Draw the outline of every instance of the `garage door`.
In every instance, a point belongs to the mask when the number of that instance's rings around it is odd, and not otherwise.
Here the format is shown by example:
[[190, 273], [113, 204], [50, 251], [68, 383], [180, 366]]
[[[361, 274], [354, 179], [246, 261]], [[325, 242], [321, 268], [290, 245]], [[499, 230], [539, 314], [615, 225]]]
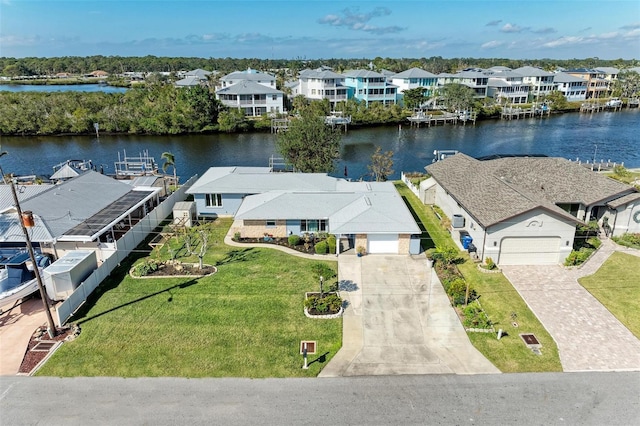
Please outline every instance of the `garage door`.
[[531, 237], [527, 238], [523, 237], [521, 238], [504, 238], [501, 243], [501, 248], [498, 263], [502, 265], [525, 265], [548, 264], [555, 264], [559, 263], [559, 259], [560, 237]]
[[398, 234], [368, 234], [367, 238], [368, 244], [367, 252], [373, 254], [398, 254]]

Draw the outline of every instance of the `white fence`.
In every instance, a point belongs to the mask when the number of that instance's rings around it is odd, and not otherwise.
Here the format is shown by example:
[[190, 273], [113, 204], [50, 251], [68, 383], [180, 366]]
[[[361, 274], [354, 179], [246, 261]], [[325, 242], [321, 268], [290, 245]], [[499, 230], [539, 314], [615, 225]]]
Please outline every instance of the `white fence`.
[[175, 203], [186, 199], [186, 190], [197, 180], [197, 175], [192, 177], [184, 184], [161, 203], [144, 218], [134, 226], [117, 241], [117, 249], [114, 254], [105, 260], [81, 285], [76, 288], [69, 298], [56, 308], [59, 326], [65, 324], [74, 312], [86, 301], [89, 296], [98, 286], [150, 233], [156, 227], [171, 214]]
[[420, 198], [419, 190], [403, 172], [401, 172], [401, 179], [414, 194], [419, 198]]

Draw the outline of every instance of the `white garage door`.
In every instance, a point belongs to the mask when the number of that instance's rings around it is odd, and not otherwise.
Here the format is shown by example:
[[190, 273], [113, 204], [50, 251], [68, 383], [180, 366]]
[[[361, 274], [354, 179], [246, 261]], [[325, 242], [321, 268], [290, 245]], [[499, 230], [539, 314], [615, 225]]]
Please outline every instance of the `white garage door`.
[[525, 265], [548, 264], [555, 264], [559, 263], [559, 259], [560, 237], [526, 237], [514, 238], [504, 238], [501, 243], [501, 248], [498, 263], [502, 265]]
[[398, 254], [398, 234], [367, 234], [368, 245], [367, 252], [373, 254]]

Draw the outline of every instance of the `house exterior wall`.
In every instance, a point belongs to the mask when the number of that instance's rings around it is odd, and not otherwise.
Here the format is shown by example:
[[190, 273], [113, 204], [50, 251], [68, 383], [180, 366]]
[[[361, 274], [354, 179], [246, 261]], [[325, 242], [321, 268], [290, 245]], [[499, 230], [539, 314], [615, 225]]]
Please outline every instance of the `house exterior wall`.
[[287, 220], [286, 223], [287, 235], [301, 235], [301, 229], [300, 220]]
[[286, 221], [284, 220], [275, 220], [275, 226], [266, 226], [267, 221], [263, 220], [243, 220], [243, 225], [240, 231], [242, 238], [262, 238], [267, 234], [274, 237], [284, 238], [288, 237]]
[[622, 207], [616, 210], [610, 210], [611, 213], [604, 215], [609, 217], [609, 223], [613, 229], [612, 236], [620, 236], [626, 233], [640, 233], [640, 201], [636, 201], [635, 203], [630, 203], [624, 208]]
[[194, 199], [196, 206], [198, 216], [211, 216], [215, 217], [220, 216], [234, 216], [241, 204], [244, 197], [248, 194], [222, 194], [222, 206], [218, 207], [206, 207], [206, 194], [194, 194]]
[[[522, 237], [556, 237], [560, 238], [560, 243], [558, 263], [562, 263], [570, 253], [572, 251], [575, 233], [575, 223], [566, 219], [554, 216], [541, 209], [536, 209], [521, 215], [517, 216], [499, 224], [494, 225], [488, 228], [486, 238], [484, 245], [484, 252], [483, 260], [487, 257], [491, 257], [495, 262], [499, 257], [499, 252], [502, 240], [505, 238]], [[534, 258], [531, 263], [535, 263]]]
[[561, 241], [558, 263], [562, 263], [572, 250], [575, 233], [575, 223], [567, 219], [554, 216], [541, 209], [537, 209], [515, 217], [502, 223], [490, 226], [486, 230], [474, 220], [472, 216], [447, 194], [441, 186], [437, 184], [436, 193], [436, 203], [451, 220], [456, 213], [465, 218], [465, 227], [453, 229], [452, 236], [459, 248], [463, 249], [459, 237], [459, 231], [466, 231], [473, 239], [473, 243], [477, 248], [479, 257], [484, 261], [487, 257], [491, 257], [495, 262], [499, 258], [501, 243], [503, 238], [526, 237], [559, 237]]
[[356, 234], [355, 239], [355, 247], [356, 249], [361, 246], [362, 248], [363, 246], [366, 250], [367, 244], [367, 235], [365, 234]]

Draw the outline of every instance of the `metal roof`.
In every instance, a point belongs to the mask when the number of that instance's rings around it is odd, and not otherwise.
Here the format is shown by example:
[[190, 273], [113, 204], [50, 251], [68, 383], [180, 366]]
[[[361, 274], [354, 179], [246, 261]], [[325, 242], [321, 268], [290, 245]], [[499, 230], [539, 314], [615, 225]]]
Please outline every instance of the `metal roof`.
[[96, 172], [90, 171], [57, 185], [51, 187], [47, 190], [21, 203], [22, 210], [30, 210], [41, 217], [54, 237], [60, 236], [119, 199], [132, 190], [131, 186]]
[[413, 67], [415, 68], [412, 68], [396, 74], [392, 76], [392, 79], [421, 78], [436, 78], [436, 75], [422, 69]]
[[415, 234], [421, 232], [404, 202], [391, 182], [363, 185], [359, 182], [344, 182], [341, 186], [342, 192], [335, 191], [317, 192], [292, 192], [274, 191], [256, 195], [246, 196], [234, 218], [244, 220], [295, 219], [327, 219], [329, 223], [329, 232], [336, 234], [365, 233], [392, 233]]
[[272, 173], [269, 167], [212, 167], [187, 190], [188, 194], [208, 193], [235, 194], [256, 194], [271, 191], [322, 191], [335, 190], [337, 179], [322, 173]]
[[[16, 211], [0, 213], [0, 243], [16, 243], [25, 244], [24, 234], [21, 223]], [[34, 227], [28, 229], [30, 240], [35, 243], [50, 242], [55, 239], [45, 224], [39, 216], [34, 213]]]
[[[18, 200], [21, 202], [47, 190], [55, 186], [51, 184], [40, 184], [38, 185], [16, 185], [16, 191], [18, 196]], [[0, 212], [13, 207], [14, 207], [15, 203], [10, 185], [0, 184]]]
[[231, 94], [240, 95], [263, 94], [283, 94], [283, 92], [274, 88], [269, 87], [254, 81], [244, 80], [230, 86], [225, 87], [216, 91], [216, 94]]

